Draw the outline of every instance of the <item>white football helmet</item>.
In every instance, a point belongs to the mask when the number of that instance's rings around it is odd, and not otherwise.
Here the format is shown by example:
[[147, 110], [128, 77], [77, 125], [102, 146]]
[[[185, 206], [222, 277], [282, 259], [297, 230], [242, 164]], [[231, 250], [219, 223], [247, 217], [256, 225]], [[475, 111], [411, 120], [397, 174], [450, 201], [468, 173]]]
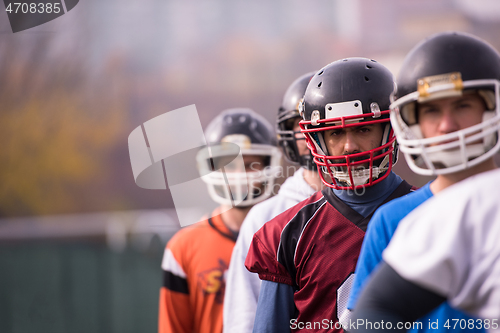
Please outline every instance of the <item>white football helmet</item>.
[[[207, 184], [210, 196], [214, 201], [224, 205], [240, 207], [251, 206], [268, 198], [272, 193], [275, 181], [281, 170], [281, 153], [276, 144], [276, 138], [272, 128], [268, 121], [250, 109], [237, 108], [225, 110], [210, 123], [205, 132], [208, 146], [201, 149], [197, 155], [198, 168], [203, 180]], [[240, 151], [243, 157], [250, 155], [264, 157], [264, 169], [254, 168], [250, 164], [250, 170], [246, 171], [242, 161], [237, 158]]]
[[[409, 166], [414, 172], [424, 175], [435, 175], [453, 173], [476, 165], [492, 157], [500, 148], [500, 111], [499, 107], [500, 69], [500, 57], [496, 50], [484, 41], [476, 37], [464, 33], [449, 32], [433, 35], [416, 46], [406, 57], [397, 81], [397, 93], [392, 97], [391, 112], [391, 122], [396, 134], [397, 140]], [[484, 101], [486, 107], [481, 123], [467, 128], [443, 135], [427, 138], [423, 137], [418, 120], [418, 103], [423, 103], [442, 98], [460, 96], [467, 93], [477, 93]]]

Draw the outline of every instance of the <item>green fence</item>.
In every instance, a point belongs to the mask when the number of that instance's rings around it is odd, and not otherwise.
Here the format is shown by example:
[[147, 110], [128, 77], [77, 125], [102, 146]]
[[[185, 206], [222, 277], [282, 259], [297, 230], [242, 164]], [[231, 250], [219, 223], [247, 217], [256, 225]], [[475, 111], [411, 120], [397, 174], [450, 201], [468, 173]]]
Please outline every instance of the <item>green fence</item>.
[[130, 247], [119, 253], [111, 251], [105, 244], [98, 242], [72, 242], [67, 241], [47, 242], [23, 242], [0, 245], [0, 333], [71, 333], [75, 332], [96, 333], [145, 333], [157, 331], [158, 296], [161, 281], [161, 259], [163, 252], [163, 245], [159, 241], [146, 252], [140, 252]]

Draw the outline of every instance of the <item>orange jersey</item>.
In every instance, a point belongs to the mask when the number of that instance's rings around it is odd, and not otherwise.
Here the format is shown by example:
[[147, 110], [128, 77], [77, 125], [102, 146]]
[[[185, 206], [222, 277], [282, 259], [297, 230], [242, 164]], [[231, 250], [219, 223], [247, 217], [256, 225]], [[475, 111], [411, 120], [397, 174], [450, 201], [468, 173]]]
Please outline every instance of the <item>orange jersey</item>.
[[160, 291], [159, 320], [159, 333], [215, 333], [222, 332], [222, 323], [223, 303], [225, 288], [225, 274], [229, 264], [233, 248], [235, 244], [236, 235], [226, 227], [219, 214], [206, 220], [180, 230], [167, 244], [162, 263], [164, 278], [163, 285]]

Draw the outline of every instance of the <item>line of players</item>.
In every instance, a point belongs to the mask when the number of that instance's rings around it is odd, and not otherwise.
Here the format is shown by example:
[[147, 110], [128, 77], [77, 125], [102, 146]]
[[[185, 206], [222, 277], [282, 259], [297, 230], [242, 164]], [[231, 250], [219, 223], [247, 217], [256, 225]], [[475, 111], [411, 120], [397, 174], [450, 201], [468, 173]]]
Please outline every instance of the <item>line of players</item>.
[[[448, 327], [428, 328], [429, 321], [452, 319], [475, 320], [471, 315], [495, 314], [495, 310], [477, 311], [485, 306], [496, 306], [496, 314], [500, 313], [500, 305], [492, 301], [474, 305], [462, 296], [482, 292], [480, 301], [499, 292], [479, 287], [487, 272], [466, 285], [458, 283], [454, 274], [460, 270], [463, 283], [466, 269], [449, 259], [437, 242], [442, 238], [454, 244], [453, 253], [461, 252], [453, 237], [460, 234], [457, 227], [449, 227], [453, 234], [442, 228], [437, 229], [445, 235], [424, 233], [417, 238], [422, 245], [412, 241], [412, 251], [401, 249], [406, 240], [418, 234], [417, 226], [405, 227], [399, 236], [398, 248], [381, 257], [400, 221], [420, 204], [466, 178], [495, 169], [494, 155], [500, 148], [500, 113], [499, 108], [500, 56], [488, 43], [471, 35], [453, 31], [431, 36], [417, 45], [407, 56], [397, 79], [380, 63], [366, 58], [350, 58], [338, 60], [313, 73], [305, 74], [292, 83], [285, 94], [277, 118], [278, 144], [287, 159], [300, 165], [299, 169], [282, 184], [278, 193], [270, 198], [281, 155], [277, 148], [272, 126], [263, 118], [250, 109], [233, 109], [225, 111], [212, 121], [205, 133], [208, 143], [214, 146], [228, 142], [240, 145], [245, 164], [238, 169], [224, 168], [230, 159], [222, 149], [213, 149], [210, 154], [200, 154], [199, 167], [212, 170], [206, 181], [213, 199], [222, 205], [203, 221], [178, 232], [167, 245], [162, 264], [164, 279], [160, 294], [159, 332], [292, 332], [291, 323], [302, 323], [300, 332], [321, 332], [342, 331], [339, 325], [325, 327], [321, 324], [325, 319], [340, 323], [349, 331], [353, 308], [355, 319], [369, 318], [378, 321], [378, 294], [397, 296], [390, 289], [404, 278], [416, 300], [409, 303], [391, 300], [404, 314], [390, 315], [391, 320], [422, 320], [422, 331], [449, 331]], [[435, 175], [436, 179], [417, 190], [392, 171], [400, 148], [413, 172], [425, 175]], [[357, 300], [375, 268], [381, 266], [383, 275], [364, 292], [358, 308]], [[430, 270], [452, 263], [463, 268], [449, 267], [444, 278]], [[431, 301], [419, 299], [419, 295], [428, 295]], [[434, 257], [429, 251], [435, 247], [438, 254]], [[437, 309], [426, 315], [427, 311], [439, 305]], [[416, 255], [426, 253], [425, 260]], [[478, 331], [484, 331], [484, 327], [473, 327]], [[445, 302], [448, 297], [453, 307]]]

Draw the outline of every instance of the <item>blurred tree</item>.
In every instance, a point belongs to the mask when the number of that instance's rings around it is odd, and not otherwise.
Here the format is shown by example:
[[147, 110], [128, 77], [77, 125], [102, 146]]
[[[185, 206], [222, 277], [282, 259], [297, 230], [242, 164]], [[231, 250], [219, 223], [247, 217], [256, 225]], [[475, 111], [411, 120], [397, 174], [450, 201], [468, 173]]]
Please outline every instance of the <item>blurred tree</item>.
[[[0, 216], [64, 213], [82, 210], [85, 206], [79, 189], [94, 187], [93, 195], [98, 195], [99, 182], [106, 178], [105, 167], [107, 152], [121, 140], [125, 122], [123, 99], [117, 96], [123, 92], [110, 75], [101, 75], [91, 78], [87, 76], [81, 62], [73, 56], [55, 60], [46, 56], [47, 42], [42, 40], [28, 52], [24, 49], [13, 47], [3, 48], [0, 65], [0, 160]], [[111, 89], [101, 89], [107, 86]]]

